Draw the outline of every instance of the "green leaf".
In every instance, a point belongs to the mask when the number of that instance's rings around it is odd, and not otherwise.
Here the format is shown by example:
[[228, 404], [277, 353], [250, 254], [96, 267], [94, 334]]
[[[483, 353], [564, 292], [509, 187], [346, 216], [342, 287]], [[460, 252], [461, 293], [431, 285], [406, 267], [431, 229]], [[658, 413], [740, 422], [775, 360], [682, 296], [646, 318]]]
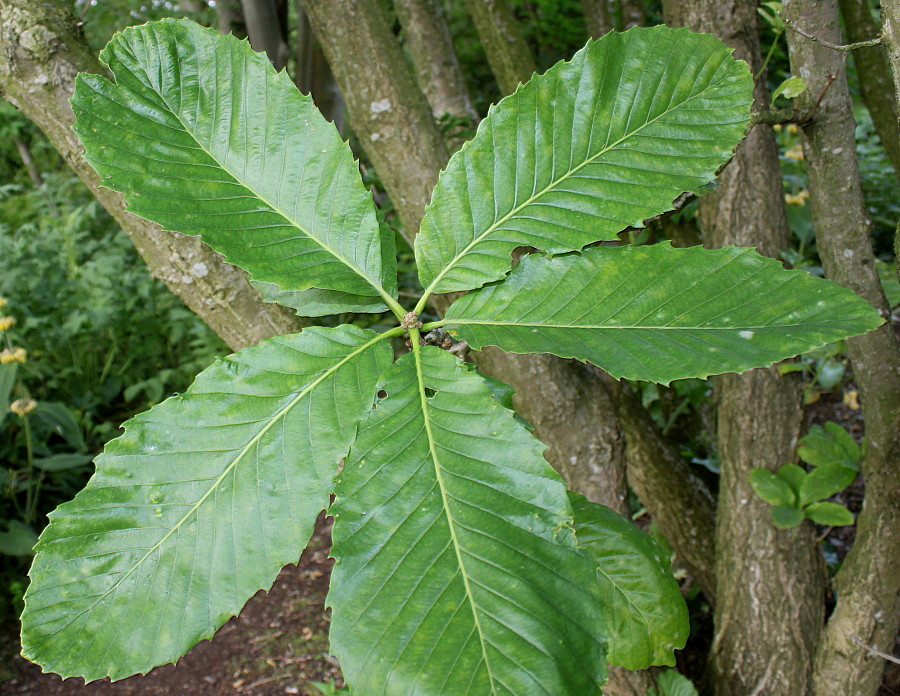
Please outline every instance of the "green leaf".
[[787, 464], [780, 467], [776, 472], [778, 477], [789, 485], [794, 494], [799, 497], [800, 491], [808, 475], [806, 471], [801, 467], [795, 464]]
[[1, 426], [5, 418], [10, 413], [9, 409], [11, 402], [11, 394], [16, 382], [17, 363], [13, 362], [12, 363], [0, 364], [0, 424]]
[[543, 446], [496, 399], [486, 382], [447, 352], [414, 342], [414, 352], [403, 357], [383, 378], [378, 389], [386, 393], [361, 427], [344, 467], [331, 511], [335, 518], [332, 554], [336, 559], [327, 604], [332, 607], [331, 645], [353, 694], [392, 696], [403, 693], [510, 696], [545, 693], [561, 696], [597, 696], [604, 673], [605, 634], [599, 611], [601, 603], [594, 565], [577, 549], [571, 510], [563, 482], [542, 457]]
[[836, 503], [826, 502], [817, 502], [806, 507], [804, 511], [807, 518], [818, 524], [828, 526], [850, 526], [854, 524], [854, 518], [852, 513], [845, 507]]
[[771, 505], [780, 505], [793, 506], [797, 500], [789, 484], [776, 474], [768, 470], [757, 468], [750, 472], [749, 479], [751, 486], [758, 496]]
[[698, 191], [714, 179], [717, 168], [729, 159], [748, 122], [753, 85], [747, 64], [732, 58], [732, 50], [713, 36], [659, 26], [609, 34], [589, 43], [568, 62], [561, 62], [493, 107], [473, 138], [451, 160], [435, 188], [415, 245], [420, 278], [429, 293], [471, 289], [503, 277], [510, 269], [510, 254], [516, 246], [532, 246], [554, 254], [578, 249], [599, 240], [613, 240], [621, 230], [672, 208], [673, 200], [684, 191]]
[[862, 451], [851, 435], [838, 424], [831, 422], [827, 422], [824, 427], [817, 425], [813, 425], [807, 434], [799, 440], [798, 454], [803, 461], [814, 466], [820, 466], [830, 464], [839, 464], [858, 471]]
[[674, 650], [683, 648], [690, 631], [688, 610], [677, 583], [670, 571], [668, 557], [653, 539], [627, 519], [600, 505], [595, 504], [576, 494], [569, 493], [575, 515], [576, 535], [579, 545], [596, 563], [603, 601], [602, 612], [610, 639], [610, 646], [606, 661], [632, 670], [644, 669], [654, 665], [675, 665]]
[[7, 523], [7, 531], [0, 533], [0, 554], [19, 556], [24, 556], [33, 555], [33, 548], [38, 540], [38, 535], [27, 525], [17, 520], [9, 520]]
[[63, 471], [89, 464], [93, 458], [91, 455], [79, 454], [69, 453], [71, 454], [60, 454], [34, 459], [34, 466], [45, 471]]
[[659, 689], [656, 696], [698, 696], [697, 689], [689, 679], [675, 670], [671, 669], [661, 672], [657, 677], [657, 684]]
[[773, 92], [771, 98], [771, 104], [774, 105], [777, 97], [782, 96], [788, 99], [793, 99], [807, 90], [807, 84], [803, 79], [798, 77], [789, 77], [782, 82]]
[[84, 440], [81, 426], [78, 421], [74, 412], [63, 403], [40, 401], [32, 414], [45, 424], [52, 432], [61, 437], [73, 448], [77, 450], [83, 450], [86, 446]]
[[506, 280], [467, 294], [449, 308], [444, 325], [458, 328], [460, 336], [476, 349], [489, 344], [514, 353], [542, 352], [589, 361], [616, 377], [668, 383], [677, 379], [744, 370], [765, 365], [838, 339], [867, 331], [883, 323], [878, 313], [852, 291], [799, 270], [785, 270], [777, 260], [758, 255], [753, 249], [734, 247], [724, 249], [676, 248], [663, 244], [637, 247], [594, 247], [580, 253], [550, 258], [539, 255], [526, 256]]
[[117, 679], [175, 660], [233, 616], [256, 591], [268, 588], [285, 564], [297, 561], [311, 534], [317, 514], [327, 506], [338, 461], [347, 453], [358, 421], [371, 406], [378, 374], [390, 364], [391, 352], [382, 335], [350, 326], [332, 329], [310, 328], [298, 335], [274, 338], [219, 361], [200, 374], [189, 390], [130, 420], [123, 435], [108, 444], [87, 487], [53, 513], [37, 547], [23, 617], [23, 655], [61, 676], [82, 676], [88, 681], [107, 676]]
[[807, 476], [801, 488], [800, 495], [800, 505], [802, 506], [812, 502], [826, 499], [849, 486], [857, 477], [859, 471], [847, 467], [839, 463], [831, 462], [815, 467]]
[[773, 524], [777, 527], [783, 529], [793, 528], [799, 526], [802, 522], [804, 518], [804, 513], [800, 509], [786, 505], [776, 505], [770, 509], [770, 514]]
[[[79, 75], [72, 104], [76, 117], [75, 130], [86, 147], [87, 158], [107, 186], [123, 193], [130, 211], [175, 231], [197, 236], [252, 275], [267, 300], [286, 303], [306, 315], [344, 311], [380, 311], [395, 305], [396, 269], [393, 238], [383, 234], [370, 193], [363, 187], [353, 155], [332, 124], [323, 119], [309, 96], [299, 94], [286, 72], [276, 73], [266, 55], [252, 52], [248, 44], [185, 20], [164, 20], [129, 28], [115, 36], [100, 55], [117, 80], [115, 84], [98, 75]], [[299, 292], [314, 288], [318, 291], [309, 295]]]

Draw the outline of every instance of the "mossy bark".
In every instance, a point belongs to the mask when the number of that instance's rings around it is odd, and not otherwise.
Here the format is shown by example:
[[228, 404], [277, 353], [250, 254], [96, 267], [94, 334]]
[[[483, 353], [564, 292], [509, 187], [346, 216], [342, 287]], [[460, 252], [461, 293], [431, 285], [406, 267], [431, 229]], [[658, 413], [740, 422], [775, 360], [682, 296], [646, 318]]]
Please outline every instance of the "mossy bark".
[[[885, 663], [854, 641], [853, 636], [865, 644], [890, 654], [900, 620], [900, 467], [900, 346], [889, 322], [878, 329], [847, 341], [855, 381], [860, 391], [868, 447], [861, 466], [866, 489], [862, 512], [858, 517], [855, 541], [834, 581], [837, 604], [826, 625], [815, 659], [812, 688], [816, 696], [853, 694], [867, 696], [877, 693]], [[890, 314], [876, 274], [870, 236], [871, 225], [862, 198], [856, 154], [852, 105], [846, 79], [846, 53], [826, 48], [794, 32], [788, 32], [792, 72], [807, 81], [810, 89], [798, 98], [800, 108], [811, 110], [818, 101], [812, 121], [803, 127], [803, 150], [809, 176], [810, 203], [819, 251], [827, 277], [854, 290], [888, 318]], [[783, 14], [814, 36], [833, 43], [841, 42], [837, 0], [786, 0]]]
[[40, 128], [68, 164], [127, 233], [153, 274], [199, 316], [233, 349], [241, 348], [271, 336], [298, 331], [304, 324], [294, 313], [275, 305], [262, 302], [258, 292], [249, 285], [243, 272], [230, 265], [196, 238], [160, 230], [158, 226], [126, 212], [124, 201], [119, 194], [101, 186], [99, 178], [83, 158], [83, 147], [71, 129], [74, 118], [69, 101], [77, 72], [105, 73], [105, 69], [88, 47], [67, 2], [48, 0], [0, 0], [0, 94]]

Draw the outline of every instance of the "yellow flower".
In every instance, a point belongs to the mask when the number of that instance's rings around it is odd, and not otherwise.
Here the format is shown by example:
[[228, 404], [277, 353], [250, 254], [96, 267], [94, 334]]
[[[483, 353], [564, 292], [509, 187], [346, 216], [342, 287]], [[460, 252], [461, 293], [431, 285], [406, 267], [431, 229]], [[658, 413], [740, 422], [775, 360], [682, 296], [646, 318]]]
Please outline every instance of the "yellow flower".
[[794, 146], [784, 153], [786, 158], [799, 162], [803, 161], [804, 157], [802, 147], [800, 144]]
[[13, 402], [10, 406], [10, 411], [19, 416], [23, 417], [35, 409], [38, 403], [33, 399], [25, 398], [23, 399], [19, 399]]
[[796, 194], [785, 194], [785, 202], [789, 205], [796, 205], [801, 206], [805, 204], [809, 197], [809, 192], [805, 188]]
[[0, 308], [2, 308], [6, 306], [8, 302], [5, 297], [0, 297]]
[[12, 327], [15, 323], [15, 318], [11, 316], [7, 316], [3, 317], [0, 317], [0, 331], [5, 331]]
[[25, 363], [27, 355], [26, 349], [19, 347], [14, 347], [12, 348], [7, 348], [0, 351], [0, 364], [6, 364], [14, 362]]
[[788, 125], [786, 129], [789, 134], [795, 134], [799, 133], [799, 129], [797, 125], [792, 123]]
[[776, 132], [780, 132], [782, 129], [782, 125], [780, 124], [776, 124], [773, 126], [773, 130]]

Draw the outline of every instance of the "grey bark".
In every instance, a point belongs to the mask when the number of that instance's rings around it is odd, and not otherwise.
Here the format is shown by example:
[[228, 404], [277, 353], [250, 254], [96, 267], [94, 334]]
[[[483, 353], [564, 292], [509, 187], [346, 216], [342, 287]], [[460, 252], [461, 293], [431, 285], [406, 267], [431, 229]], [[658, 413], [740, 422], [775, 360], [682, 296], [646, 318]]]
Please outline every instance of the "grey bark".
[[[888, 322], [880, 328], [846, 342], [861, 399], [868, 445], [862, 468], [866, 489], [863, 508], [858, 518], [855, 542], [834, 581], [837, 604], [827, 623], [816, 655], [812, 689], [817, 696], [854, 693], [859, 696], [872, 696], [878, 691], [884, 663], [855, 642], [853, 638], [889, 654], [900, 622], [900, 464], [900, 346]], [[788, 32], [792, 72], [806, 80], [809, 90], [797, 100], [809, 110], [821, 97], [812, 122], [803, 126], [804, 155], [808, 170], [810, 198], [819, 251], [827, 277], [852, 289], [888, 317], [887, 304], [876, 275], [870, 237], [870, 224], [862, 197], [855, 151], [854, 124], [845, 70], [846, 54], [813, 42], [795, 32]], [[841, 40], [836, 0], [788, 0], [783, 6], [785, 16], [816, 37], [836, 44]]]
[[395, 0], [394, 5], [403, 29], [406, 42], [412, 61], [417, 84], [426, 97], [435, 118], [439, 119], [447, 114], [474, 122], [479, 118], [471, 100], [456, 54], [440, 0]]
[[290, 51], [283, 38], [284, 32], [279, 14], [279, 9], [275, 0], [241, 0], [242, 8], [251, 46], [256, 51], [266, 53], [276, 69], [281, 70], [286, 66]]
[[514, 92], [518, 85], [528, 81], [536, 69], [534, 58], [525, 40], [520, 27], [507, 0], [466, 0], [466, 5], [475, 25], [492, 71], [500, 88], [501, 93], [505, 95]]
[[[816, 545], [814, 527], [808, 523], [793, 531], [778, 530], [769, 519], [770, 506], [754, 494], [748, 479], [753, 468], [773, 470], [793, 460], [802, 418], [799, 384], [771, 368], [750, 371], [742, 375], [725, 375], [714, 379], [716, 402], [716, 441], [721, 469], [716, 526], [716, 562], [717, 600], [714, 639], [708, 664], [709, 680], [718, 696], [742, 696], [753, 693], [781, 696], [802, 696], [808, 693], [814, 654], [823, 620], [824, 579]], [[701, 226], [706, 247], [755, 246], [761, 254], [776, 257], [790, 244], [776, 144], [771, 127], [759, 123], [750, 132], [721, 176], [719, 188], [699, 200]], [[678, 19], [695, 30], [713, 33], [736, 50], [735, 55], [749, 63], [754, 74], [761, 66], [755, 0], [701, 0], [679, 7]], [[766, 108], [768, 99], [764, 79], [757, 83], [754, 109]]]
[[250, 345], [270, 336], [297, 331], [304, 325], [293, 313], [276, 305], [263, 303], [257, 291], [250, 287], [243, 272], [230, 265], [196, 238], [163, 231], [157, 226], [126, 212], [121, 195], [100, 186], [100, 180], [83, 158], [83, 148], [71, 129], [74, 118], [69, 101], [77, 72], [105, 73], [104, 69], [85, 42], [67, 3], [50, 0], [0, 0], [0, 94], [42, 130], [63, 158], [126, 232], [155, 277], [163, 281], [190, 309], [196, 313], [234, 350]]
[[615, 21], [610, 0], [582, 0], [582, 6], [584, 14], [585, 23], [589, 36], [595, 39], [599, 38], [615, 28]]
[[[896, 174], [900, 179], [900, 129], [898, 125], [897, 97], [893, 85], [892, 77], [886, 49], [883, 45], [856, 49], [852, 54], [857, 71], [861, 95], [870, 114], [877, 133], [893, 165]], [[870, 13], [868, 0], [839, 0], [848, 42], [854, 43], [876, 38], [880, 30]], [[885, 2], [886, 7], [891, 3]]]

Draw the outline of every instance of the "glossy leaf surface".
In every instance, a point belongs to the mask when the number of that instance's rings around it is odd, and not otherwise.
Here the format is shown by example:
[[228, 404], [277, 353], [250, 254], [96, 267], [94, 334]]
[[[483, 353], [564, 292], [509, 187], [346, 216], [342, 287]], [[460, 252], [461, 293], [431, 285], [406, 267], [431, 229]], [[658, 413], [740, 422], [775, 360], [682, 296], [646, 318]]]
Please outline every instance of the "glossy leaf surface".
[[297, 561], [312, 532], [317, 514], [327, 506], [337, 465], [350, 446], [357, 422], [371, 405], [378, 375], [391, 361], [390, 349], [374, 332], [347, 326], [334, 329], [311, 328], [298, 335], [274, 338], [218, 362], [200, 374], [191, 388], [127, 422], [124, 434], [108, 444], [86, 489], [55, 511], [38, 544], [23, 616], [23, 654], [61, 676], [122, 678], [177, 659], [198, 641], [208, 638], [258, 590], [269, 588], [283, 565]]
[[596, 564], [597, 577], [601, 586], [602, 612], [611, 639], [607, 661], [631, 670], [644, 669], [654, 665], [675, 665], [674, 650], [683, 648], [690, 631], [687, 608], [677, 583], [669, 570], [670, 562], [656, 542], [629, 520], [603, 506], [591, 502], [578, 494], [569, 493], [575, 515], [576, 534], [579, 545]]
[[582, 253], [551, 258], [528, 255], [505, 281], [469, 293], [451, 306], [445, 323], [476, 349], [489, 344], [514, 353], [544, 352], [591, 362], [616, 377], [667, 383], [676, 379], [739, 371], [762, 366], [837, 340], [867, 331], [883, 323], [877, 311], [848, 289], [800, 271], [786, 271], [778, 261], [758, 255], [753, 249], [735, 247], [709, 250], [698, 247], [679, 249], [664, 244], [634, 247], [594, 247]]
[[746, 64], [733, 58], [731, 50], [713, 36], [659, 26], [609, 34], [586, 45], [571, 61], [561, 62], [496, 105], [481, 124], [475, 138], [454, 155], [436, 187], [416, 242], [416, 257], [423, 286], [437, 292], [467, 290], [501, 278], [510, 270], [510, 254], [516, 246], [531, 246], [554, 253], [578, 250], [592, 242], [615, 239], [619, 231], [672, 208], [673, 200], [684, 191], [697, 191], [709, 182], [743, 136], [752, 99], [752, 80]]
[[[129, 28], [115, 36], [100, 55], [116, 79], [115, 84], [97, 75], [79, 75], [72, 103], [77, 119], [74, 129], [86, 147], [87, 158], [107, 186], [123, 193], [131, 211], [171, 230], [198, 236], [233, 263], [248, 271], [270, 301], [277, 299], [307, 315], [353, 311], [381, 311], [396, 291], [396, 268], [393, 238], [382, 233], [370, 193], [363, 187], [354, 157], [332, 124], [326, 122], [309, 97], [298, 93], [286, 72], [276, 73], [265, 54], [253, 53], [248, 44], [187, 21], [165, 20]], [[286, 293], [318, 289], [308, 307], [307, 296]]]
[[556, 696], [589, 696], [597, 693], [604, 668], [604, 640], [597, 581], [592, 563], [577, 550], [565, 485], [542, 457], [543, 446], [495, 398], [487, 383], [446, 352], [427, 346], [403, 357], [385, 376], [378, 388], [387, 394], [363, 424], [343, 470], [332, 512], [335, 516], [332, 554], [336, 559], [328, 602], [333, 610], [330, 642], [353, 693], [368, 696], [516, 696], [547, 693]]

